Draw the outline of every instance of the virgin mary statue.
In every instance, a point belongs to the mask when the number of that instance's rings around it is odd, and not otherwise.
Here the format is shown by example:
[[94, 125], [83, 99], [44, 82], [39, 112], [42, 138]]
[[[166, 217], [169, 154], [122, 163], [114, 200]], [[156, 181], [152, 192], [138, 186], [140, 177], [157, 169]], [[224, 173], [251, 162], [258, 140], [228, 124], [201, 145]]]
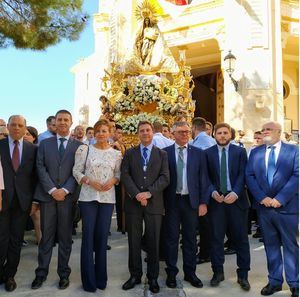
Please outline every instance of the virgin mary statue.
[[136, 35], [134, 43], [133, 51], [127, 59], [125, 66], [125, 72], [133, 74], [139, 74], [151, 72], [154, 73], [160, 72], [169, 73], [178, 73], [178, 66], [175, 60], [166, 44], [160, 31], [157, 25], [156, 14], [156, 8], [146, 0], [137, 8], [136, 14], [138, 18], [142, 23]]

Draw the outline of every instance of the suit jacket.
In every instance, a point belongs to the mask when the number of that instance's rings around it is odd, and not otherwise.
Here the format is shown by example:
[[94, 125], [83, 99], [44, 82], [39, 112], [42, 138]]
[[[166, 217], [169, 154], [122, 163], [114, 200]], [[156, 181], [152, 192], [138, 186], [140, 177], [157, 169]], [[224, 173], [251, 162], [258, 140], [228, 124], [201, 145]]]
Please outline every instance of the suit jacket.
[[[190, 204], [193, 209], [197, 209], [200, 204], [208, 204], [209, 198], [207, 194], [208, 179], [207, 178], [207, 168], [206, 166], [204, 152], [200, 149], [191, 145], [188, 145], [187, 150], [187, 183], [189, 194]], [[170, 174], [170, 184], [166, 189], [164, 193], [166, 211], [168, 208], [172, 208], [176, 206], [176, 196], [177, 176], [176, 163], [175, 148], [175, 144], [164, 149], [168, 155]]]
[[57, 137], [52, 137], [42, 141], [39, 146], [37, 155], [37, 159], [36, 163], [39, 180], [34, 196], [35, 200], [40, 201], [46, 202], [52, 200], [52, 196], [48, 192], [53, 188], [64, 188], [72, 194], [75, 189], [77, 184], [75, 179], [72, 174], [73, 167], [75, 158], [75, 153], [77, 149], [82, 143], [74, 139], [69, 138], [63, 158], [60, 160], [57, 141]]
[[[245, 149], [236, 145], [230, 144], [228, 152], [228, 165], [229, 177], [231, 185], [232, 191], [238, 195], [238, 199], [234, 202], [242, 209], [247, 209], [250, 205], [248, 198], [245, 192], [245, 170], [247, 162], [247, 154]], [[219, 146], [215, 145], [204, 151], [206, 154], [206, 161], [208, 169], [208, 174], [210, 182], [210, 185], [208, 189], [210, 197], [213, 191], [220, 191], [220, 165], [219, 158], [218, 147]], [[210, 207], [213, 207], [219, 203], [212, 198], [210, 198]]]
[[[164, 214], [163, 191], [169, 183], [169, 177], [168, 160], [166, 152], [154, 146], [152, 148], [146, 172], [143, 171], [143, 166], [140, 145], [126, 151], [121, 166], [121, 181], [123, 182], [126, 191], [128, 195], [126, 195], [124, 208], [126, 213], [138, 213], [144, 210], [150, 214]], [[148, 201], [147, 207], [143, 207], [135, 198], [138, 193], [148, 191], [153, 195]]]
[[3, 192], [3, 201], [2, 206], [4, 211], [8, 209], [12, 201], [14, 196], [16, 195], [19, 201], [20, 206], [23, 211], [27, 211], [31, 206], [34, 191], [36, 184], [36, 175], [35, 164], [36, 158], [37, 146], [34, 145], [24, 140], [23, 145], [22, 157], [20, 165], [17, 171], [14, 171], [10, 154], [8, 138], [0, 140], [0, 152], [3, 171], [4, 179], [5, 190]]
[[295, 145], [282, 143], [278, 157], [272, 185], [269, 185], [266, 175], [265, 157], [266, 149], [266, 145], [259, 146], [251, 151], [246, 171], [246, 178], [247, 184], [252, 194], [258, 203], [260, 209], [269, 209], [259, 203], [266, 197], [275, 198], [280, 202], [282, 206], [276, 210], [283, 213], [298, 213], [299, 203], [299, 148]]

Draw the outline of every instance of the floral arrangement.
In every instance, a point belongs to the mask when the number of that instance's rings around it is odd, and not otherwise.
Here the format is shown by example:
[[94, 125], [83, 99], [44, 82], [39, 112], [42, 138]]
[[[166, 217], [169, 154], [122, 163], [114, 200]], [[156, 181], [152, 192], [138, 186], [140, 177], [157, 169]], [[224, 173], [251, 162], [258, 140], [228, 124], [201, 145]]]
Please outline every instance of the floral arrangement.
[[116, 112], [129, 111], [133, 110], [135, 109], [135, 105], [133, 101], [132, 101], [130, 96], [126, 96], [124, 95], [119, 99], [118, 99], [116, 103], [114, 109], [115, 107]]
[[167, 86], [169, 85], [165, 85], [163, 90], [164, 94], [173, 98], [177, 98], [179, 94], [177, 89], [173, 87]]
[[173, 101], [172, 103], [172, 98], [165, 96], [163, 96], [158, 103], [158, 105], [157, 109], [161, 112], [169, 112], [172, 107], [173, 103], [172, 105]]
[[139, 113], [141, 114], [137, 114], [130, 116], [124, 117], [124, 116], [120, 114], [116, 114], [115, 118], [114, 119], [118, 124], [122, 126], [122, 131], [128, 134], [136, 134], [137, 132], [137, 127], [139, 122], [141, 121], [145, 121], [145, 120], [150, 122], [153, 123], [156, 121], [162, 122], [160, 123], [165, 124], [165, 120], [161, 117], [157, 115], [153, 115], [146, 113]]
[[133, 92], [133, 100], [142, 104], [146, 104], [151, 103], [157, 101], [159, 101], [160, 97], [159, 96], [160, 92], [160, 88], [159, 84], [150, 80], [143, 78], [138, 78], [134, 87]]

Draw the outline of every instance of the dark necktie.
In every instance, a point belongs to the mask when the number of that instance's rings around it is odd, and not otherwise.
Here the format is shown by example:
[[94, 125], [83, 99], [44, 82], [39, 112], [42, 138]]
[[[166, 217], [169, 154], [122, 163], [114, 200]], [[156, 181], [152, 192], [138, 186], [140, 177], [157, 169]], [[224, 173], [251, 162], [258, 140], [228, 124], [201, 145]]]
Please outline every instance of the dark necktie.
[[221, 193], [226, 194], [227, 192], [227, 166], [226, 153], [226, 149], [224, 148], [222, 148], [221, 160], [220, 181], [220, 189]]
[[19, 146], [19, 142], [20, 141], [16, 140], [14, 142], [14, 147], [12, 155], [12, 163], [15, 173], [18, 169], [20, 164], [20, 155]]
[[60, 140], [59, 150], [59, 154], [61, 160], [62, 159], [65, 152], [64, 142], [68, 139], [62, 137], [58, 139]]
[[177, 193], [181, 193], [183, 188], [183, 178], [184, 160], [183, 151], [184, 147], [179, 147], [178, 150], [179, 150], [178, 155], [177, 164], [176, 172], [177, 170], [177, 184], [176, 191]]
[[146, 171], [148, 160], [148, 154], [147, 152], [148, 150], [145, 146], [143, 149], [143, 170]]
[[270, 186], [272, 185], [274, 173], [275, 173], [276, 166], [275, 161], [275, 146], [269, 146], [268, 149], [271, 149], [268, 160], [267, 175], [268, 182]]

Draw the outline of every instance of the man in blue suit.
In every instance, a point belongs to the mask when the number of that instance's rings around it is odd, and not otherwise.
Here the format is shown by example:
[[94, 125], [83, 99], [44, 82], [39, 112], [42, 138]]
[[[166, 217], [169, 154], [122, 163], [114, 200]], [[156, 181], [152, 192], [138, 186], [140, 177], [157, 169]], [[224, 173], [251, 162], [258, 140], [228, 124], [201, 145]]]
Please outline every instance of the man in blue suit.
[[178, 270], [177, 265], [180, 225], [182, 226], [183, 254], [183, 262], [184, 280], [190, 282], [192, 286], [200, 288], [204, 285], [195, 273], [196, 269], [196, 254], [197, 250], [196, 239], [196, 229], [198, 222], [198, 215], [205, 215], [207, 211], [208, 198], [205, 193], [207, 188], [207, 172], [205, 164], [204, 152], [200, 149], [193, 146], [188, 145], [189, 137], [191, 130], [187, 122], [176, 122], [173, 128], [175, 144], [164, 149], [168, 155], [170, 174], [170, 183], [164, 192], [165, 204], [165, 246], [166, 262], [167, 266], [166, 270], [167, 274], [166, 285], [171, 288], [177, 287], [176, 277]]
[[[279, 123], [273, 122], [269, 122], [264, 125], [262, 130], [265, 145], [260, 146], [252, 150], [250, 155], [246, 173], [246, 179], [249, 189], [259, 205], [259, 217], [262, 230], [268, 266], [268, 276], [269, 282], [261, 291], [262, 295], [266, 296], [282, 290], [283, 276], [283, 264], [284, 262], [285, 276], [293, 297], [299, 296], [299, 246], [297, 240], [298, 232], [299, 210], [299, 152], [297, 146], [281, 142], [280, 139], [282, 129]], [[283, 248], [283, 256], [281, 252], [281, 245]]]
[[57, 132], [56, 136], [43, 140], [39, 145], [37, 157], [37, 169], [39, 180], [35, 194], [35, 200], [40, 201], [42, 239], [39, 245], [38, 254], [38, 267], [35, 272], [36, 276], [31, 286], [32, 290], [40, 288], [47, 277], [56, 233], [58, 238], [58, 266], [57, 271], [60, 278], [59, 285], [59, 289], [66, 289], [69, 285], [69, 277], [71, 270], [68, 264], [72, 248], [72, 204], [73, 206], [72, 196], [77, 184], [73, 176], [72, 171], [74, 165], [75, 153], [77, 149], [82, 143], [70, 137], [70, 128], [72, 124], [72, 116], [70, 112], [66, 110], [61, 110], [56, 113], [56, 122]]
[[210, 283], [212, 287], [218, 286], [220, 282], [224, 280], [224, 272], [223, 268], [224, 260], [224, 239], [227, 228], [230, 230], [231, 238], [236, 249], [237, 255], [237, 274], [238, 282], [242, 289], [246, 291], [250, 290], [250, 285], [248, 281], [248, 272], [250, 269], [250, 257], [249, 244], [247, 232], [247, 226], [249, 202], [245, 193], [245, 169], [247, 161], [247, 155], [245, 149], [230, 143], [231, 139], [231, 127], [225, 123], [220, 123], [214, 126], [214, 134], [217, 144], [205, 150], [207, 162], [208, 174], [210, 180], [209, 193], [211, 198], [209, 203], [208, 212], [211, 225], [211, 260], [213, 273], [214, 273]]

